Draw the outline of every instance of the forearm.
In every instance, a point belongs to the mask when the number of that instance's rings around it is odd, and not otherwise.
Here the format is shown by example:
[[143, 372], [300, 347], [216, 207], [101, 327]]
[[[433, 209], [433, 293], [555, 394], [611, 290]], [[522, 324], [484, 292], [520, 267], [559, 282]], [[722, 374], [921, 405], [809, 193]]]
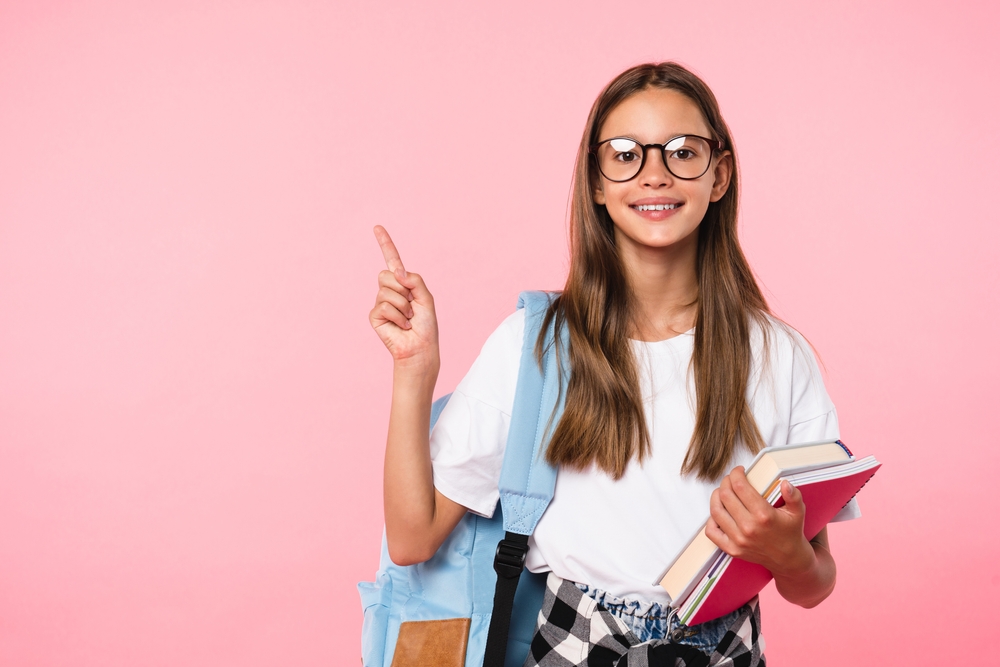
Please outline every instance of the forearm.
[[829, 547], [825, 528], [813, 541], [808, 543], [809, 554], [793, 567], [783, 572], [774, 572], [776, 588], [781, 596], [790, 602], [806, 608], [815, 607], [832, 593], [836, 582], [836, 565]]
[[398, 362], [394, 365], [393, 390], [384, 466], [384, 508], [387, 540], [393, 561], [402, 562], [413, 562], [425, 559], [425, 552], [430, 548], [426, 543], [434, 525], [436, 511], [435, 494], [429, 447], [429, 424], [432, 399], [439, 366], [435, 358], [416, 367]]
[[410, 564], [429, 559], [465, 513], [465, 508], [441, 495], [434, 488], [429, 445], [429, 422], [433, 392], [440, 366], [437, 326], [434, 301], [421, 276], [405, 269], [394, 244], [384, 228], [377, 225], [374, 230], [386, 262], [386, 270], [379, 273], [376, 303], [369, 315], [371, 325], [393, 357], [393, 391], [384, 467], [384, 507], [387, 542], [390, 558], [398, 564]]

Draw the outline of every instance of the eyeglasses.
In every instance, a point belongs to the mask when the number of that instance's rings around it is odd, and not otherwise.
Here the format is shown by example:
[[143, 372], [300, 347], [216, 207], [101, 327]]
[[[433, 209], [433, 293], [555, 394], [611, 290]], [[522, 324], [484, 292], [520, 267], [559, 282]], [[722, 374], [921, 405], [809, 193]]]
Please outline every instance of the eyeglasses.
[[624, 182], [636, 177], [642, 170], [649, 150], [660, 149], [667, 170], [675, 177], [684, 180], [698, 179], [707, 172], [714, 152], [722, 149], [722, 142], [694, 135], [682, 135], [671, 139], [663, 144], [641, 144], [633, 139], [622, 137], [610, 138], [591, 146], [590, 151], [595, 157], [600, 172], [608, 180], [614, 182]]

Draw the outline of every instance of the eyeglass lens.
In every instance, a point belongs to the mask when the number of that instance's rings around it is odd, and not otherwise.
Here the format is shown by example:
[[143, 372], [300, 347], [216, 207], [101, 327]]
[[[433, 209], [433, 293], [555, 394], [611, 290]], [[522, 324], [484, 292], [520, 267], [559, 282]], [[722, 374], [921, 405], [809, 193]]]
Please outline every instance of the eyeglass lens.
[[[666, 166], [670, 173], [681, 179], [692, 179], [700, 177], [707, 171], [712, 155], [712, 149], [705, 140], [694, 136], [680, 136], [672, 139], [663, 146], [663, 155]], [[599, 167], [603, 175], [610, 180], [618, 182], [629, 180], [638, 174], [644, 163], [643, 157], [644, 147], [636, 141], [626, 138], [614, 138], [599, 144], [597, 154]]]

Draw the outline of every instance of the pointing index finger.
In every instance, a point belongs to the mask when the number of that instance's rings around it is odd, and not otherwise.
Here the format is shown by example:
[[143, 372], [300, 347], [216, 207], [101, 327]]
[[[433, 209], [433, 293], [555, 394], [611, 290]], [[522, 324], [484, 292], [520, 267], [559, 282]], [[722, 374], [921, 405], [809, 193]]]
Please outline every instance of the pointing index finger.
[[374, 226], [374, 232], [380, 246], [388, 269], [393, 272], [401, 269], [405, 271], [398, 252], [391, 238], [386, 230], [380, 225]]

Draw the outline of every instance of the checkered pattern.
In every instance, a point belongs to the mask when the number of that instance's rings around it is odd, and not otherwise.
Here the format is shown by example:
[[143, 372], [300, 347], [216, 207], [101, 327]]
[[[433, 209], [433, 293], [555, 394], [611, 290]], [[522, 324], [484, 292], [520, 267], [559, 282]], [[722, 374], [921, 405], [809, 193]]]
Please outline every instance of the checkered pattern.
[[623, 622], [583, 592], [574, 584], [550, 573], [537, 629], [525, 667], [765, 667], [763, 638], [760, 632], [760, 617], [756, 597], [744, 610], [731, 626], [719, 645], [710, 656], [690, 646], [657, 640], [640, 643]]

